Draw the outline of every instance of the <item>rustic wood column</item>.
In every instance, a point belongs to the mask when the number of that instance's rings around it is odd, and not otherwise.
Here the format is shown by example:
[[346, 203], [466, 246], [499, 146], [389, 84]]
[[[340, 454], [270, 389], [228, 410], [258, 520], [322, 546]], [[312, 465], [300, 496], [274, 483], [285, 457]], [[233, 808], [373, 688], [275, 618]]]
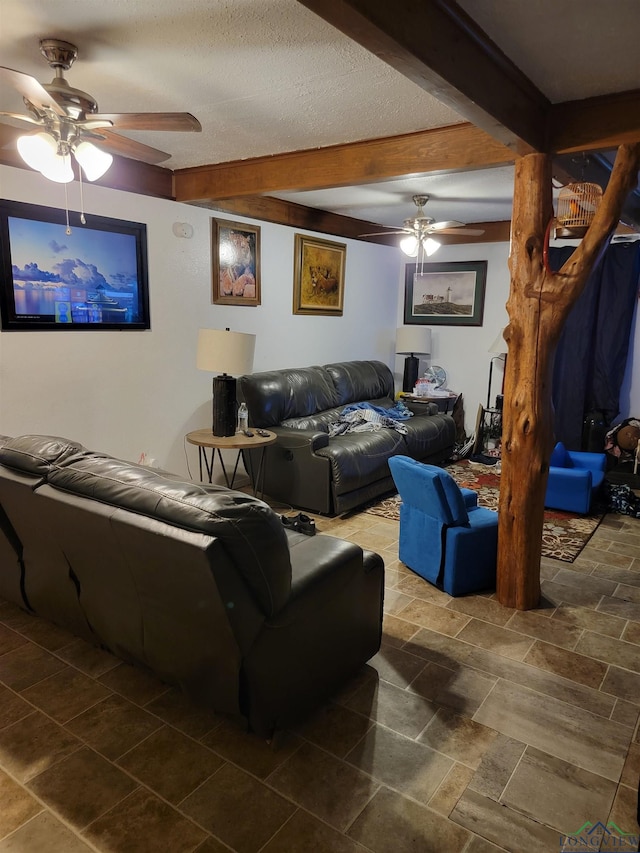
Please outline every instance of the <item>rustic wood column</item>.
[[597, 256], [617, 224], [626, 195], [636, 185], [640, 159], [640, 143], [620, 147], [603, 201], [586, 235], [572, 256], [558, 272], [546, 270], [543, 258], [546, 228], [553, 215], [551, 189], [551, 162], [548, 154], [529, 154], [516, 162], [510, 259], [511, 286], [507, 307], [509, 323], [504, 333], [509, 349], [505, 376], [497, 579], [497, 598], [503, 605], [523, 610], [537, 606], [540, 593], [540, 565], [544, 502], [548, 473], [548, 463], [554, 440], [551, 398], [551, 382], [555, 349], [567, 315], [583, 289]]

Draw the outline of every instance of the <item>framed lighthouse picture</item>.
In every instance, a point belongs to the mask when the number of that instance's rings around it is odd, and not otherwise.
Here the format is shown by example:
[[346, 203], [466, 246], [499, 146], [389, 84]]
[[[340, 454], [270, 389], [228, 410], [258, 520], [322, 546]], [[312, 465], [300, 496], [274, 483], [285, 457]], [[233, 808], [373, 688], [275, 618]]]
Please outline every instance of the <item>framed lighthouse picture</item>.
[[483, 317], [487, 267], [487, 261], [457, 262], [406, 264], [405, 273], [405, 303], [404, 324], [482, 326]]

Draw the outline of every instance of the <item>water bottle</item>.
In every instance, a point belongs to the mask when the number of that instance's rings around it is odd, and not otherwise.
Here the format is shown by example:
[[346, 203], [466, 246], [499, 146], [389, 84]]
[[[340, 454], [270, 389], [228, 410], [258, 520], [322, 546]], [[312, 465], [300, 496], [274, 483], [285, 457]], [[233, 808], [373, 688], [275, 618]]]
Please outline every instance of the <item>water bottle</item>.
[[242, 433], [243, 431], [248, 429], [248, 410], [246, 405], [243, 401], [240, 405], [238, 409], [238, 417], [237, 432]]

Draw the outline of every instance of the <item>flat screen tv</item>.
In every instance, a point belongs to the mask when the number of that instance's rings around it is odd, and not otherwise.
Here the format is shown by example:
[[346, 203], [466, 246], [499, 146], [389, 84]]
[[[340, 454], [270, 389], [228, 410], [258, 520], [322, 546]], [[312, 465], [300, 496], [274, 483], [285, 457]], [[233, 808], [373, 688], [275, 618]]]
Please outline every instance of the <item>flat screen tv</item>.
[[64, 210], [0, 199], [0, 309], [2, 330], [144, 330], [150, 328], [146, 233], [145, 224], [86, 214], [86, 224], [81, 224], [79, 212], [70, 211], [68, 227]]

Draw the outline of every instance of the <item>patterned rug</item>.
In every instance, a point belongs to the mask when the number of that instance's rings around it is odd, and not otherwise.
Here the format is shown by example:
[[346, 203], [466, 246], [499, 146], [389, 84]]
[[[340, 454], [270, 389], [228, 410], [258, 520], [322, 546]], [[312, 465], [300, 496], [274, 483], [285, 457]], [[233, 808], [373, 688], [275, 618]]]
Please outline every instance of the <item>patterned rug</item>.
[[[541, 555], [566, 562], [573, 562], [585, 546], [598, 526], [604, 515], [604, 510], [597, 511], [585, 516], [576, 515], [568, 512], [546, 509], [544, 515]], [[492, 465], [472, 464], [465, 460], [456, 463], [446, 466], [446, 470], [451, 474], [460, 486], [472, 489], [478, 493], [478, 505], [497, 510], [498, 506], [500, 476]], [[366, 513], [394, 520], [399, 520], [399, 507], [401, 502], [398, 494], [375, 503], [365, 509]]]

